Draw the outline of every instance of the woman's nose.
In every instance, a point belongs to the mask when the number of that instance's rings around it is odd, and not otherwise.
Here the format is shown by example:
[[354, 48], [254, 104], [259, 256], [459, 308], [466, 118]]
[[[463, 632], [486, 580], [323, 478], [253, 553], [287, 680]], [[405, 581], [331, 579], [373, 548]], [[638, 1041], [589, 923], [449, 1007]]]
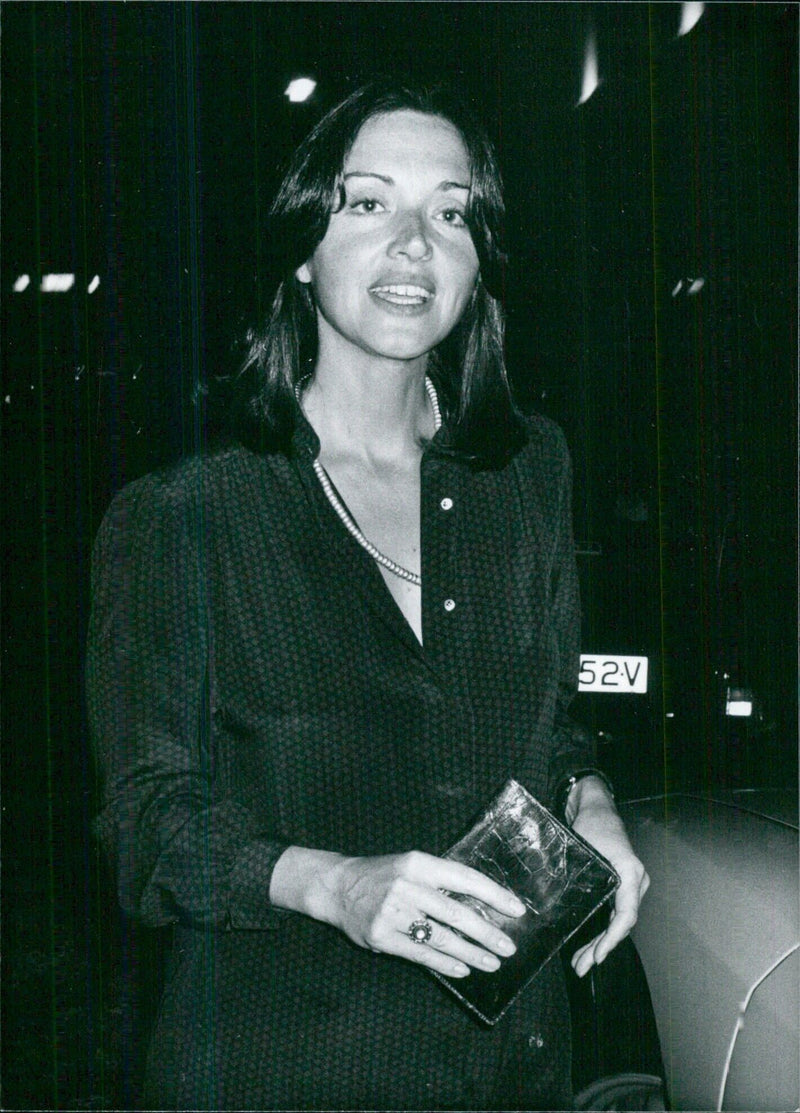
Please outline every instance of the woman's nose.
[[408, 212], [398, 216], [398, 225], [395, 229], [389, 251], [392, 256], [399, 255], [404, 255], [416, 261], [429, 257], [431, 252], [431, 246], [423, 214], [415, 212]]

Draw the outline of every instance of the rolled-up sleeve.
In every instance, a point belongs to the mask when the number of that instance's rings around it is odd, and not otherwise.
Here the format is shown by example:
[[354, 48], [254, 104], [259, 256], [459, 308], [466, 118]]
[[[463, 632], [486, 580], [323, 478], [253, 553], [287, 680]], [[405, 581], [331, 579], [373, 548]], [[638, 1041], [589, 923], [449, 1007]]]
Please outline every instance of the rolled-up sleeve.
[[104, 782], [103, 808], [97, 822], [98, 833], [115, 866], [121, 907], [152, 925], [201, 924], [224, 928], [270, 928], [286, 913], [269, 904], [271, 871], [286, 845], [269, 840], [250, 812], [231, 795], [215, 763], [213, 699], [213, 638], [209, 596], [210, 557], [203, 521], [201, 490], [177, 492], [156, 475], [126, 487], [115, 499], [100, 528], [93, 552], [92, 607], [88, 643], [86, 685], [90, 727]]

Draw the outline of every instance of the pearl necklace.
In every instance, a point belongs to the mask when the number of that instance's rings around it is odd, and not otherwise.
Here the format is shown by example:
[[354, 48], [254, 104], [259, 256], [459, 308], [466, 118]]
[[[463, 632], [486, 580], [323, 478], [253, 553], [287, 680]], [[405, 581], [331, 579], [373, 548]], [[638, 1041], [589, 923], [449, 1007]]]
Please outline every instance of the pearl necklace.
[[[382, 553], [365, 537], [342, 502], [338, 497], [324, 468], [316, 457], [313, 461], [314, 471], [329, 502], [339, 518], [350, 534], [375, 561], [394, 575], [417, 586], [421, 586], [421, 576], [407, 569]], [[440, 428], [442, 421], [437, 394], [434, 385], [426, 376], [425, 385], [433, 413], [435, 432]]]

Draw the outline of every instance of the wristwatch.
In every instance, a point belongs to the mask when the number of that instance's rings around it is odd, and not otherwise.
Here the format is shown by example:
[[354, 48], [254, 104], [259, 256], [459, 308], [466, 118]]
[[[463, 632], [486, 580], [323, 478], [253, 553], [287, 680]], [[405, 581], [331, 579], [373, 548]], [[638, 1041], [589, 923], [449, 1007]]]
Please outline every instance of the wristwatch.
[[612, 783], [602, 771], [595, 767], [584, 767], [567, 774], [560, 779], [553, 794], [553, 810], [557, 817], [566, 823], [566, 807], [569, 795], [572, 789], [577, 782], [587, 776], [594, 776], [598, 778], [604, 783], [613, 800], [614, 792]]

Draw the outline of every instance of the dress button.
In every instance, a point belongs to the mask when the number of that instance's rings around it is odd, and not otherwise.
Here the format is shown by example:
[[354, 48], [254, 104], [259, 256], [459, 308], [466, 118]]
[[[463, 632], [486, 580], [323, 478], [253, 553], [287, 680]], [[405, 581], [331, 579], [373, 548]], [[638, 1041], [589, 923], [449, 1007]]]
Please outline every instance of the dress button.
[[448, 511], [452, 509], [453, 505], [453, 500], [449, 497], [443, 497], [440, 502], [440, 508], [444, 511]]
[[443, 605], [446, 612], [451, 612], [455, 609], [456, 603], [452, 598], [449, 598], [444, 601]]

